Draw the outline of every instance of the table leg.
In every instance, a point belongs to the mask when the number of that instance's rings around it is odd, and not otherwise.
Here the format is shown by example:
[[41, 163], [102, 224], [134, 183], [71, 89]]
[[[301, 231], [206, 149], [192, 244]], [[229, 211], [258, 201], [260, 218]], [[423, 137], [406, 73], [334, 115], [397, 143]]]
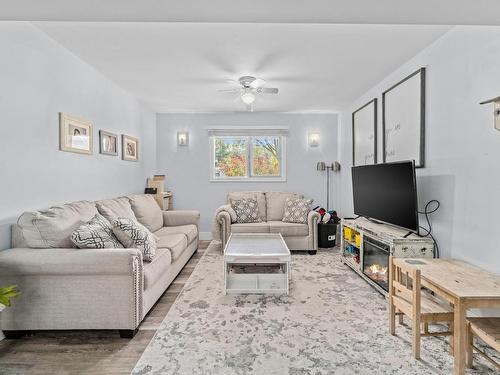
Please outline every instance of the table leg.
[[466, 307], [463, 301], [462, 302], [459, 298], [454, 305], [454, 371], [454, 375], [462, 375], [465, 373], [466, 355]]
[[227, 264], [224, 260], [223, 264], [224, 276], [224, 295], [227, 295]]

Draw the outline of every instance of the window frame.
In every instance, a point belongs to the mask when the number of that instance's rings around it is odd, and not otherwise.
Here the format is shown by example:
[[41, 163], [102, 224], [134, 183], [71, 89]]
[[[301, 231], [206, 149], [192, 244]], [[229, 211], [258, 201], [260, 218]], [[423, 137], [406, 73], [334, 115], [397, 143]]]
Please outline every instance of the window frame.
[[[261, 134], [257, 130], [253, 130], [246, 132], [241, 130], [238, 132], [233, 134], [232, 132], [218, 134], [210, 134], [209, 137], [210, 146], [209, 148], [210, 156], [209, 160], [210, 164], [210, 182], [286, 182], [286, 135], [278, 131], [274, 132], [267, 130], [263, 130]], [[246, 156], [247, 160], [246, 167], [246, 176], [224, 177], [215, 177], [215, 147], [217, 139], [225, 139], [223, 138], [229, 139], [240, 138], [246, 138]], [[254, 152], [253, 139], [259, 137], [277, 137], [280, 141], [279, 148], [280, 176], [253, 176], [253, 154]]]

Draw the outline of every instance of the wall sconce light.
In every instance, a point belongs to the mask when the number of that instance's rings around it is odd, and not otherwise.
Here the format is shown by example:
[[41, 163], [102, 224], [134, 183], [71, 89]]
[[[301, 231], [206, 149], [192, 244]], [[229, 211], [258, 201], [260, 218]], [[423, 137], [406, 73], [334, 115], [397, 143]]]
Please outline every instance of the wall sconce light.
[[496, 129], [500, 131], [500, 97], [497, 97], [492, 99], [484, 101], [480, 103], [481, 105], [485, 104], [494, 103], [494, 124]]
[[189, 142], [189, 133], [187, 132], [178, 132], [177, 135], [177, 142], [178, 146], [188, 146]]
[[320, 135], [317, 133], [311, 133], [310, 132], [308, 141], [309, 143], [309, 147], [318, 147], [319, 145]]

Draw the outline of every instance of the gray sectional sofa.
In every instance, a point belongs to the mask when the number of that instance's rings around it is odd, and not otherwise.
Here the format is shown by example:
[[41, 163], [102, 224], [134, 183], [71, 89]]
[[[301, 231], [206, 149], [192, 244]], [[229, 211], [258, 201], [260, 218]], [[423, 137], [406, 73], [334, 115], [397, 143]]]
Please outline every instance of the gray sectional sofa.
[[[303, 198], [302, 194], [291, 192], [278, 192], [248, 191], [246, 192], [235, 192], [228, 194], [226, 204], [218, 208], [215, 217], [213, 233], [214, 239], [220, 239], [223, 249], [231, 233], [281, 233], [286, 243], [290, 250], [306, 250], [314, 254], [318, 248], [318, 239], [317, 224], [321, 217], [316, 211], [309, 211], [307, 224], [290, 223], [282, 221], [284, 211], [285, 203], [288, 198]], [[230, 201], [243, 198], [257, 198], [259, 215], [262, 221], [255, 223], [236, 223], [230, 211]]]
[[[107, 329], [119, 330], [122, 337], [132, 337], [146, 314], [160, 297], [198, 248], [198, 235], [199, 211], [162, 211], [151, 196], [144, 194], [94, 202], [82, 201], [51, 208], [46, 211], [24, 213], [12, 229], [12, 248], [0, 251], [0, 285], [16, 284], [22, 294], [13, 301], [12, 307], [5, 309], [1, 316], [1, 328], [7, 337], [17, 337], [22, 331], [43, 330]], [[156, 235], [158, 248], [152, 262], [143, 262], [141, 252], [135, 248], [89, 249], [80, 249], [73, 247], [70, 239], [71, 233], [82, 224], [88, 221], [98, 212], [109, 220], [118, 217], [128, 217], [136, 219]]]

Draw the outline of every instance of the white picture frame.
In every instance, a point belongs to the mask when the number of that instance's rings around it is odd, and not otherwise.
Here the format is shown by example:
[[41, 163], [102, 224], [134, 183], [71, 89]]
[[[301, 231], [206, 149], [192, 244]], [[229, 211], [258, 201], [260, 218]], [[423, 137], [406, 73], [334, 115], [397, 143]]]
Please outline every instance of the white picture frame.
[[93, 126], [89, 121], [77, 118], [61, 112], [59, 115], [59, 135], [60, 141], [59, 143], [61, 151], [92, 155], [93, 151]]

